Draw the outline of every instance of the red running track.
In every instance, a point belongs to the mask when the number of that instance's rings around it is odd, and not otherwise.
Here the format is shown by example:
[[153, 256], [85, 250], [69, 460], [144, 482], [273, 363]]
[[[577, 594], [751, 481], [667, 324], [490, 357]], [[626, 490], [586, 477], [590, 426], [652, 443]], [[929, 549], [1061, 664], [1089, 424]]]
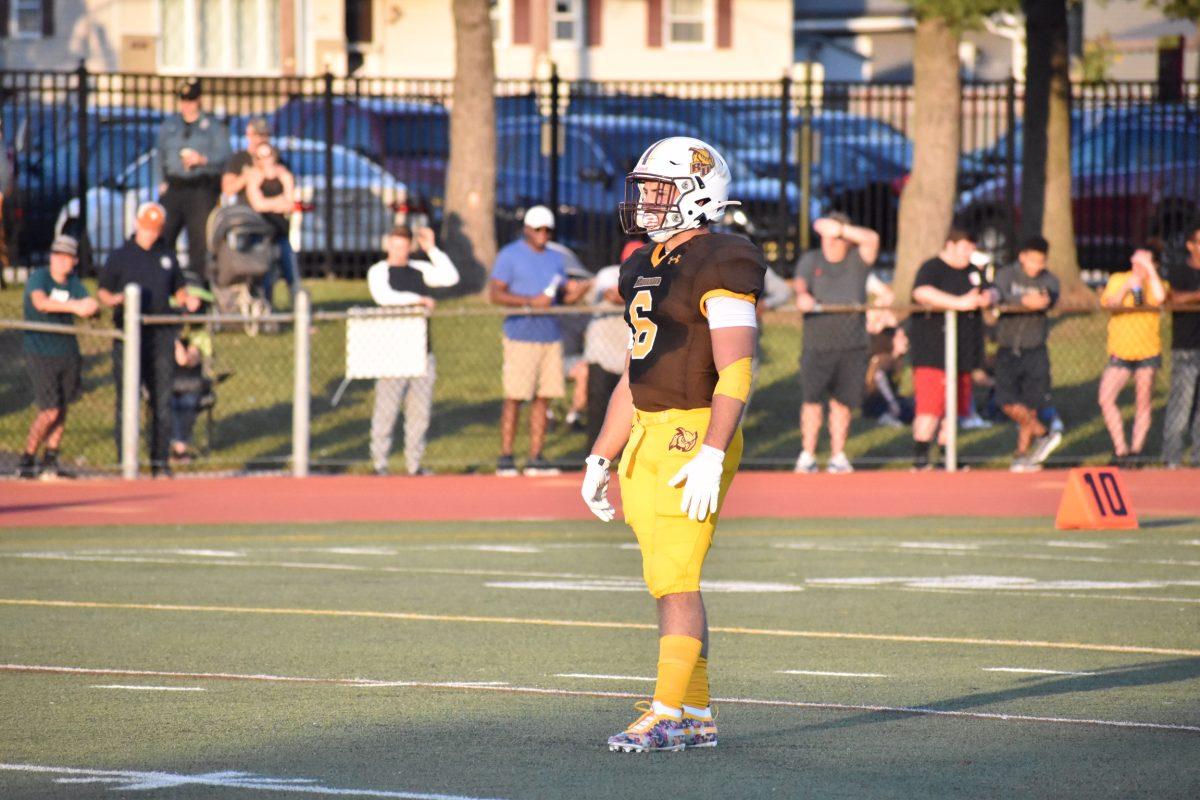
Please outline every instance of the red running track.
[[[499, 478], [492, 476], [373, 477], [363, 476], [312, 477], [301, 480], [284, 477], [184, 478], [173, 480], [89, 480], [45, 482], [0, 481], [0, 527], [266, 523], [360, 521], [592, 519], [578, 494], [580, 473], [540, 478]], [[1018, 517], [1054, 516], [1067, 473], [1063, 471], [1018, 474], [996, 471], [973, 471], [955, 474], [882, 471], [839, 475], [799, 475], [777, 472], [744, 472], [735, 479], [724, 517], [803, 518], [941, 516]], [[1200, 470], [1146, 470], [1123, 475], [1137, 515], [1200, 519]]]

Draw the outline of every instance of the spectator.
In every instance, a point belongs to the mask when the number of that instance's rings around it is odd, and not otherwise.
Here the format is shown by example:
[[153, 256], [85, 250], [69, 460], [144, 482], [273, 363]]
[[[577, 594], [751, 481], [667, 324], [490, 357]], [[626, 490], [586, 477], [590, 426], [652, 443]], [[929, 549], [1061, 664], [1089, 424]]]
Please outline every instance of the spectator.
[[1022, 312], [1002, 314], [996, 325], [997, 352], [995, 368], [995, 400], [1004, 414], [1018, 424], [1017, 446], [1011, 471], [1022, 472], [1038, 469], [1063, 438], [1060, 431], [1049, 432], [1039, 418], [1038, 410], [1050, 403], [1051, 368], [1047, 345], [1049, 326], [1047, 312], [1057, 302], [1060, 291], [1058, 279], [1046, 269], [1049, 244], [1043, 237], [1035, 236], [1023, 243], [1018, 254], [1018, 263], [1001, 269], [995, 276], [993, 301], [1002, 306], [1021, 306]]
[[[569, 428], [581, 430], [585, 427], [584, 417], [587, 407], [588, 363], [584, 357], [585, 335], [590, 319], [589, 315], [578, 313], [559, 315], [562, 336], [565, 380], [571, 382], [570, 400], [565, 422]], [[566, 273], [569, 279], [591, 282], [594, 276], [584, 267], [572, 250], [552, 240], [547, 243], [547, 248], [562, 252], [567, 259]], [[555, 413], [552, 408], [549, 412], [552, 421]]]
[[[19, 477], [26, 478], [67, 476], [59, 466], [58, 459], [69, 405], [79, 397], [80, 389], [81, 355], [76, 337], [70, 334], [26, 330], [24, 334], [24, 349], [38, 411], [30, 427], [19, 467]], [[78, 260], [78, 242], [71, 237], [59, 236], [52, 243], [49, 266], [34, 270], [26, 284], [24, 298], [24, 321], [70, 325], [73, 316], [92, 317], [98, 309], [97, 303], [88, 293], [74, 270]], [[44, 442], [45, 448], [40, 466], [36, 460], [37, 452]]]
[[[98, 294], [100, 302], [113, 310], [114, 324], [120, 329], [123, 325], [124, 290], [128, 283], [140, 286], [142, 314], [166, 314], [172, 311], [171, 298], [191, 313], [199, 309], [201, 299], [187, 292], [184, 277], [172, 251], [163, 247], [160, 238], [166, 219], [166, 210], [157, 203], [147, 202], [137, 209], [134, 235], [108, 257], [100, 276]], [[150, 402], [150, 450], [152, 475], [169, 477], [171, 472], [168, 460], [171, 429], [171, 401], [175, 363], [176, 328], [164, 325], [144, 325], [141, 330], [140, 374]], [[123, 344], [115, 341], [113, 349], [113, 372], [116, 383], [115, 432], [118, 454], [122, 443]]]
[[[416, 238], [423, 258], [413, 258], [411, 230], [405, 226], [396, 226], [387, 238], [387, 258], [371, 266], [366, 275], [373, 300], [380, 306], [422, 306], [428, 311], [436, 306], [429, 289], [454, 286], [459, 282], [459, 273], [447, 255], [436, 247], [434, 233], [429, 227], [418, 228]], [[429, 475], [429, 471], [421, 466], [431, 414], [433, 392], [436, 379], [436, 362], [428, 335], [426, 339], [427, 351], [425, 375], [413, 377], [380, 378], [376, 380], [374, 407], [371, 426], [371, 455], [376, 475], [388, 474], [388, 462], [396, 420], [403, 402], [405, 411], [405, 460], [409, 475]]]
[[[174, 348], [175, 369], [172, 383], [171, 406], [172, 431], [170, 457], [175, 463], [184, 464], [189, 463], [195, 454], [192, 447], [194, 425], [205, 398], [213, 389], [209, 366], [213, 355], [212, 337], [204, 325], [187, 325], [175, 341]], [[204, 299], [204, 295], [190, 287], [188, 292]], [[197, 311], [203, 312], [205, 306], [201, 305]]]
[[[1155, 373], [1161, 365], [1160, 307], [1165, 303], [1167, 289], [1158, 274], [1159, 250], [1155, 242], [1137, 248], [1130, 259], [1131, 270], [1112, 274], [1101, 296], [1101, 306], [1116, 311], [1109, 318], [1107, 347], [1109, 359], [1100, 379], [1098, 400], [1114, 449], [1114, 465], [1136, 467], [1152, 422], [1152, 396]], [[1135, 385], [1135, 410], [1131, 447], [1127, 442], [1120, 410], [1117, 405], [1117, 398], [1132, 374]], [[1139, 308], [1147, 310], [1127, 312], [1115, 310]]]
[[878, 425], [888, 427], [897, 427], [913, 423], [913, 404], [911, 398], [901, 396], [899, 389], [899, 378], [909, 346], [908, 336], [902, 327], [887, 327], [870, 336], [870, 359], [867, 366], [864, 390], [865, 394], [862, 408], [864, 416], [875, 420]]
[[[1180, 467], [1189, 432], [1193, 466], [1200, 466], [1200, 311], [1176, 311], [1172, 315], [1171, 381], [1163, 434], [1163, 459], [1169, 469]], [[1175, 305], [1200, 305], [1200, 224], [1191, 226], [1186, 242], [1187, 258], [1185, 262], [1175, 262], [1169, 272], [1170, 298]]]
[[255, 153], [260, 145], [270, 143], [271, 128], [267, 120], [261, 117], [255, 117], [248, 122], [245, 131], [247, 144], [246, 149], [233, 153], [226, 162], [221, 179], [221, 194], [227, 197], [234, 198], [243, 203], [248, 203], [246, 192], [247, 179], [254, 166]]
[[[595, 441], [603, 424], [609, 400], [624, 371], [629, 337], [629, 328], [624, 319], [624, 307], [618, 287], [620, 264], [603, 267], [596, 274], [592, 288], [593, 304], [605, 310], [593, 315], [585, 332], [584, 359], [587, 364], [587, 434], [589, 442]], [[642, 241], [630, 240], [622, 249], [621, 262], [643, 245]]]
[[939, 443], [944, 443], [948, 414], [945, 404], [946, 375], [945, 332], [945, 310], [960, 311], [957, 321], [955, 380], [957, 385], [957, 416], [965, 415], [970, 401], [972, 372], [982, 364], [983, 332], [981, 309], [991, 305], [990, 293], [984, 290], [983, 275], [972, 265], [975, 243], [972, 236], [960, 229], [950, 229], [940, 255], [925, 262], [918, 271], [912, 292], [912, 301], [932, 310], [914, 313], [910, 323], [911, 360], [914, 367], [915, 413], [913, 428], [915, 469], [923, 470], [932, 468], [931, 455], [935, 434]]
[[[253, 167], [246, 172], [244, 191], [249, 205], [262, 216], [274, 230], [274, 242], [278, 250], [277, 264], [292, 294], [299, 289], [295, 263], [296, 259], [289, 240], [289, 218], [295, 203], [294, 178], [290, 171], [280, 163], [278, 151], [272, 144], [265, 142], [258, 145], [255, 151]], [[269, 306], [273, 305], [273, 289], [277, 272], [274, 264], [263, 277], [263, 296]]]
[[9, 149], [5, 138], [4, 123], [0, 119], [0, 289], [6, 288], [5, 271], [10, 266], [10, 255], [8, 246], [9, 238], [9, 220], [8, 207], [13, 198], [14, 179], [13, 164], [9, 157]]
[[187, 78], [180, 83], [178, 89], [179, 113], [166, 119], [159, 131], [156, 144], [158, 168], [161, 172], [159, 186], [162, 203], [167, 215], [163, 236], [166, 248], [174, 253], [179, 234], [186, 226], [188, 241], [188, 271], [203, 280], [207, 270], [206, 226], [209, 215], [216, 206], [220, 195], [222, 169], [230, 157], [229, 137], [225, 125], [216, 118], [200, 111], [201, 84], [197, 78]]
[[802, 402], [801, 419], [802, 451], [794, 464], [797, 473], [815, 473], [818, 468], [815, 455], [823, 414], [823, 404], [828, 398], [831, 456], [826, 471], [836, 474], [853, 472], [853, 468], [844, 451], [853, 409], [862, 405], [864, 376], [867, 370], [868, 333], [864, 313], [821, 313], [821, 305], [865, 305], [869, 286], [885, 305], [892, 305], [892, 292], [869, 273], [879, 251], [879, 235], [872, 230], [851, 225], [847, 215], [835, 213], [814, 222], [814, 228], [822, 240], [819, 248], [804, 254], [795, 270], [796, 307], [805, 312], [804, 332], [800, 371]]
[[[543, 457], [548, 402], [564, 395], [561, 325], [554, 315], [510, 315], [504, 322], [503, 403], [501, 421], [501, 450], [496, 474], [508, 476], [517, 474], [513, 456], [513, 447], [521, 403], [531, 401], [530, 430], [531, 448], [524, 474], [531, 475], [558, 473]], [[544, 206], [535, 206], [526, 211], [522, 238], [504, 247], [497, 256], [489, 288], [489, 298], [494, 304], [528, 310], [549, 308], [557, 302], [574, 303], [586, 291], [588, 284], [567, 279], [565, 258], [562, 253], [547, 247], [554, 227], [553, 213]]]

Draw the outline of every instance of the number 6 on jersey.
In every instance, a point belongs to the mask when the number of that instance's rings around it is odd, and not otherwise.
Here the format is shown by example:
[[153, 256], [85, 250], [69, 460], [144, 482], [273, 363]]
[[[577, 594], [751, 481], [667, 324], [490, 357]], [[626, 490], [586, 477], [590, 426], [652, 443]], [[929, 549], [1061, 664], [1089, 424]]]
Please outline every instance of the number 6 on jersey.
[[658, 328], [656, 324], [643, 315], [648, 313], [652, 307], [652, 296], [649, 290], [642, 289], [635, 294], [629, 306], [630, 323], [634, 330], [633, 344], [631, 354], [632, 359], [641, 359], [647, 356], [653, 348]]

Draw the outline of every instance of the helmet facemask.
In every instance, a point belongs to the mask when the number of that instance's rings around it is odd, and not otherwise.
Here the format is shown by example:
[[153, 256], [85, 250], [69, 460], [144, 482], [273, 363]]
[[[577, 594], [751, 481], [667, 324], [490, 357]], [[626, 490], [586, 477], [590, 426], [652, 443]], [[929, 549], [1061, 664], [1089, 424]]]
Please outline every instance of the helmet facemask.
[[673, 178], [657, 175], [632, 173], [625, 180], [625, 201], [620, 204], [619, 211], [622, 227], [626, 234], [645, 234], [657, 242], [665, 241], [677, 232], [698, 226], [707, 222], [702, 214], [699, 219], [687, 220], [679, 205], [683, 196], [697, 188], [696, 181], [691, 178]]

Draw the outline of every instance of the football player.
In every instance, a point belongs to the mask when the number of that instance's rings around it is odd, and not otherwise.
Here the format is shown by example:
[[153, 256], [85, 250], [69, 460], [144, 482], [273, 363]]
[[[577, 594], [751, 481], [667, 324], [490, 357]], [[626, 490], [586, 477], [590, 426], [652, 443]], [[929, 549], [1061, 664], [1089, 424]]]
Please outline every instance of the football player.
[[604, 522], [616, 516], [607, 496], [610, 463], [620, 454], [620, 484], [626, 522], [633, 528], [642, 554], [644, 579], [657, 604], [660, 637], [656, 688], [652, 703], [639, 703], [640, 718], [607, 741], [611, 750], [638, 752], [716, 746], [717, 733], [710, 705], [707, 668], [708, 628], [700, 587], [701, 569], [711, 543], [721, 505], [739, 463], [743, 445], [740, 421], [749, 392], [757, 326], [755, 308], [764, 286], [765, 265], [760, 250], [743, 238], [708, 231], [729, 206], [730, 171], [716, 149], [695, 138], [673, 137], [651, 144], [628, 176], [619, 218], [626, 233], [647, 235], [652, 242], [633, 253], [620, 267], [619, 288], [631, 334], [626, 370], [611, 397], [603, 426], [587, 460], [582, 495], [589, 508]]

